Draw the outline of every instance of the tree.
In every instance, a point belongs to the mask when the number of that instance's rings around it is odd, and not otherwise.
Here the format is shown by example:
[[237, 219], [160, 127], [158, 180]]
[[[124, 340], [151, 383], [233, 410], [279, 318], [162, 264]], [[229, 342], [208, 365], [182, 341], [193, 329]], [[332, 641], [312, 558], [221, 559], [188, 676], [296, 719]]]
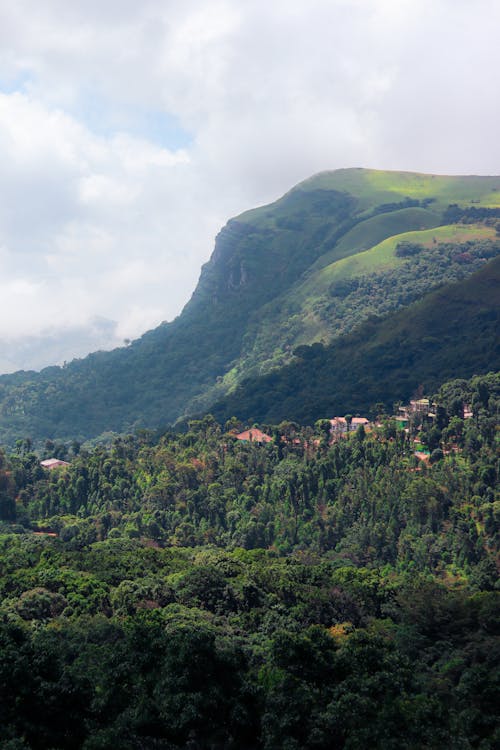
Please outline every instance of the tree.
[[330, 440], [331, 430], [331, 425], [330, 420], [326, 419], [320, 419], [316, 421], [315, 426], [316, 431], [320, 434], [321, 438], [321, 446], [324, 447], [328, 446]]
[[14, 521], [16, 516], [15, 501], [15, 484], [5, 454], [0, 447], [0, 520], [10, 521]]

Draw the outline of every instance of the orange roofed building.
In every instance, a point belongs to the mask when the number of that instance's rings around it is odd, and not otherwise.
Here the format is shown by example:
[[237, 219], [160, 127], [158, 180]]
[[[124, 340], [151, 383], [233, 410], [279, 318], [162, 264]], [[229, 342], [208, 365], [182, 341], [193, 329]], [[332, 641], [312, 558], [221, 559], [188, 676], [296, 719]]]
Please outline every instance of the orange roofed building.
[[245, 442], [263, 443], [267, 443], [272, 442], [273, 438], [264, 433], [258, 428], [252, 428], [235, 435], [235, 439]]

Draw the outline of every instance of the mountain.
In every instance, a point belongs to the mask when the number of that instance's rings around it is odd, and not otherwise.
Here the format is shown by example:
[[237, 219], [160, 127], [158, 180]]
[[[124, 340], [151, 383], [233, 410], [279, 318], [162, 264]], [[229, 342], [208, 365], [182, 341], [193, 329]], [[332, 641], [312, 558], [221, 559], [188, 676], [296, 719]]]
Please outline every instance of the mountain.
[[317, 344], [297, 350], [297, 361], [269, 375], [245, 381], [234, 392], [211, 407], [211, 413], [222, 422], [233, 415], [250, 421], [273, 422], [290, 419], [309, 424], [322, 417], [353, 412], [376, 413], [381, 404], [390, 409], [397, 400], [407, 400], [409, 396], [420, 389], [429, 394], [436, 392], [442, 379], [467, 378], [487, 370], [500, 370], [500, 258], [496, 258], [475, 274], [463, 282], [446, 286], [388, 317], [367, 321], [352, 333], [326, 347]]
[[44, 329], [36, 334], [16, 336], [5, 336], [0, 338], [0, 373], [11, 373], [25, 369], [39, 370], [45, 367], [56, 364], [62, 364], [76, 357], [81, 357], [95, 350], [111, 350], [122, 343], [117, 334], [117, 322], [97, 316], [83, 324], [70, 326], [62, 329]]
[[[449, 177], [357, 169], [321, 173], [300, 184], [273, 204], [246, 212], [228, 223], [218, 235], [211, 260], [203, 267], [196, 291], [178, 318], [149, 332], [127, 347], [94, 354], [61, 367], [48, 367], [40, 373], [22, 372], [0, 377], [0, 441], [11, 443], [18, 437], [47, 438], [92, 437], [109, 430], [121, 431], [165, 425], [186, 414], [204, 410], [248, 378], [293, 362], [296, 348], [314, 343], [328, 345], [348, 337], [373, 315], [389, 315], [431, 292], [436, 286], [458, 282], [477, 271], [499, 252], [497, 227], [500, 217], [500, 177]], [[478, 372], [490, 369], [488, 353], [484, 353]]]

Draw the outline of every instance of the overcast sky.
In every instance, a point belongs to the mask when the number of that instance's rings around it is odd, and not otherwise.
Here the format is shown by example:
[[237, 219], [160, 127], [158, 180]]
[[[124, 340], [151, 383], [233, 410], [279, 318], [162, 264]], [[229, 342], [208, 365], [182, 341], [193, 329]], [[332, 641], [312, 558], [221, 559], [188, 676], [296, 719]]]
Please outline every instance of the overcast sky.
[[0, 337], [34, 335], [45, 329], [82, 325], [96, 316], [117, 320], [116, 340], [134, 336], [178, 314], [194, 289], [201, 266], [211, 254], [216, 233], [228, 218], [246, 209], [275, 199], [297, 182], [323, 169], [356, 166], [461, 174], [500, 174], [500, 1], [494, 0], [142, 0], [0, 0]]

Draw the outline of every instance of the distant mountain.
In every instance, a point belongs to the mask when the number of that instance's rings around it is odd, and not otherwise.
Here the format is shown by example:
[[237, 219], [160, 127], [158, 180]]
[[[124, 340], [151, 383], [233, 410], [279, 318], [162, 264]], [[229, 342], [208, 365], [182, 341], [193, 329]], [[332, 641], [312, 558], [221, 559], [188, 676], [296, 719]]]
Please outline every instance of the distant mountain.
[[29, 335], [4, 337], [0, 338], [0, 374], [11, 373], [21, 370], [38, 370], [51, 365], [63, 365], [66, 361], [70, 361], [77, 357], [82, 357], [95, 350], [110, 350], [124, 344], [116, 332], [117, 326], [116, 322], [105, 318], [96, 317], [84, 324], [55, 329], [45, 329], [36, 334]]
[[[334, 343], [350, 336], [370, 317], [391, 314], [423, 297], [440, 285], [458, 282], [481, 268], [499, 252], [497, 227], [500, 217], [500, 177], [443, 177], [406, 173], [354, 169], [325, 172], [303, 182], [273, 204], [246, 212], [228, 223], [219, 234], [211, 260], [203, 267], [197, 289], [179, 317], [172, 323], [162, 325], [126, 347], [109, 352], [99, 352], [65, 366], [47, 368], [40, 373], [22, 372], [0, 377], [0, 440], [12, 443], [17, 437], [46, 438], [91, 437], [103, 432], [164, 425], [184, 415], [206, 409], [251, 376], [268, 373], [294, 360], [294, 351], [304, 345]], [[478, 372], [490, 369], [486, 350], [482, 362], [477, 361]]]

